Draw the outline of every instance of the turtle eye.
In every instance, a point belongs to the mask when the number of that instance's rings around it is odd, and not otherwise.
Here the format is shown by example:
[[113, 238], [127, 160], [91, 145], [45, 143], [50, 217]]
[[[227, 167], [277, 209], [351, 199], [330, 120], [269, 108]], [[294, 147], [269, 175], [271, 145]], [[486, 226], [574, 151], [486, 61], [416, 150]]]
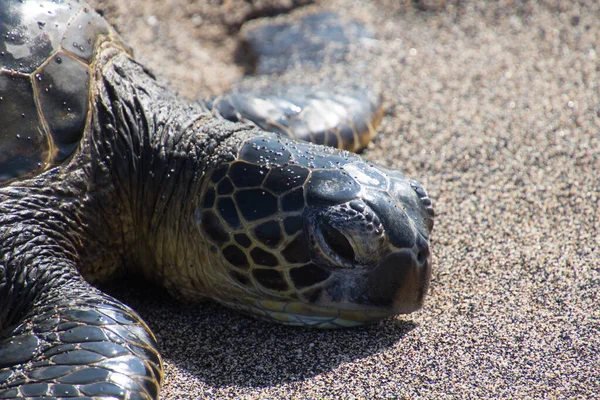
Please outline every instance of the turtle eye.
[[354, 250], [352, 246], [346, 237], [338, 230], [329, 225], [322, 224], [322, 229], [323, 237], [325, 241], [332, 251], [336, 252], [339, 256], [346, 260], [350, 262], [355, 262], [355, 254]]

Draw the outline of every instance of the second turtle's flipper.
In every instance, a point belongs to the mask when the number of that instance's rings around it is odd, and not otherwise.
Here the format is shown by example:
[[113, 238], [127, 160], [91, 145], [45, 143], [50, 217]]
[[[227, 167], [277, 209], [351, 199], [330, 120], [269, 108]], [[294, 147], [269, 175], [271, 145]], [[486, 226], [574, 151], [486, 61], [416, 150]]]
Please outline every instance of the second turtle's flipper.
[[365, 148], [372, 139], [383, 114], [379, 96], [357, 88], [343, 88], [332, 90], [321, 90], [300, 86], [287, 87], [276, 86], [259, 91], [240, 93], [232, 92], [217, 97], [205, 103], [214, 115], [236, 122], [251, 122], [267, 131], [278, 133], [297, 139], [331, 146], [356, 152]]
[[[357, 21], [346, 20], [334, 12], [295, 12], [272, 19], [253, 20], [245, 24], [241, 31], [239, 47], [236, 56], [240, 62], [246, 66], [247, 77], [241, 82], [237, 90], [225, 94], [205, 103], [215, 115], [233, 121], [251, 122], [265, 130], [317, 144], [327, 145], [356, 152], [365, 148], [372, 139], [383, 114], [379, 92], [373, 89], [373, 83], [356, 53], [376, 44], [375, 34], [365, 25]], [[309, 87], [303, 76], [319, 73], [322, 88]], [[268, 86], [261, 89], [262, 83], [254, 77], [269, 75]], [[344, 79], [339, 85], [339, 77]]]

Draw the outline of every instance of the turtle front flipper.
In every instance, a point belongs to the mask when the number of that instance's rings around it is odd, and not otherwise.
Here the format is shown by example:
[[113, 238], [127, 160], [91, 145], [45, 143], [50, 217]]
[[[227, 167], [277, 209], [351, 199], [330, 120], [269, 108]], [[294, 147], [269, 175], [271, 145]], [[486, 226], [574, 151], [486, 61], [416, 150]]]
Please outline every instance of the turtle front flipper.
[[[25, 305], [26, 315], [16, 321], [0, 321], [12, 323], [0, 336], [0, 399], [11, 398], [70, 397], [136, 399], [153, 399], [157, 398], [163, 375], [162, 365], [154, 336], [138, 315], [122, 303], [94, 288], [77, 275], [63, 283], [65, 276], [58, 276], [47, 282], [44, 288], [29, 305]], [[0, 296], [7, 287], [0, 282]], [[5, 312], [4, 303], [0, 308], [0, 315]], [[18, 293], [17, 285], [11, 286]]]
[[235, 122], [251, 122], [265, 130], [297, 139], [357, 152], [365, 148], [375, 135], [375, 130], [381, 120], [383, 113], [379, 96], [357, 88], [321, 90], [300, 86], [287, 87], [276, 85], [260, 91], [239, 93], [233, 92], [222, 95], [207, 103], [208, 108], [216, 115]]

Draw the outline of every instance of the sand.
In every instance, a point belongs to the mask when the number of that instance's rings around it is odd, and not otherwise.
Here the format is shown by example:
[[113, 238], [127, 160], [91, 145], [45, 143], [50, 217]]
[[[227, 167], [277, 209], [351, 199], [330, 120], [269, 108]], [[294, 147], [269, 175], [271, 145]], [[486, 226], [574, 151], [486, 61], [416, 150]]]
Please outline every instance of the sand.
[[[302, 11], [334, 10], [368, 25], [377, 35], [352, 60], [363, 73], [357, 81], [382, 87], [386, 114], [376, 140], [363, 155], [369, 160], [401, 170], [425, 184], [434, 200], [437, 215], [432, 242], [434, 269], [430, 294], [423, 310], [355, 330], [317, 331], [278, 326], [244, 317], [214, 304], [180, 305], [156, 288], [122, 285], [113, 292], [138, 310], [157, 335], [165, 362], [166, 379], [161, 398], [474, 398], [594, 398], [600, 393], [600, 53], [600, 10], [596, 1], [430, 1], [378, 0], [373, 2], [324, 0]], [[243, 68], [234, 64], [235, 46], [245, 19], [278, 12], [277, 1], [133, 1], [99, 0], [93, 2], [119, 30], [141, 59], [166, 83], [174, 86], [185, 96], [193, 98], [225, 90], [242, 77]], [[303, 76], [309, 83], [337, 73], [334, 66]], [[280, 3], [290, 8], [305, 2], [289, 1]]]

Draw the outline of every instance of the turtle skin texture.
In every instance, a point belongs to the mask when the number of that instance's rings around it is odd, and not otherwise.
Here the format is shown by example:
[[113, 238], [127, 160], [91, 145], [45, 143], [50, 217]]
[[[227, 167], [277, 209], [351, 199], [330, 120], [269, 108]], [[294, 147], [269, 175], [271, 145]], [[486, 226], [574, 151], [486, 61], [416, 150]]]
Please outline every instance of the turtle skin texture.
[[265, 90], [258, 90], [250, 92], [230, 92], [206, 102], [208, 108], [212, 110], [214, 115], [236, 122], [250, 122], [267, 131], [301, 140], [356, 152], [364, 149], [376, 134], [375, 128], [379, 123], [383, 115], [378, 96], [356, 88], [346, 88], [341, 92], [296, 86], [280, 86], [274, 85]]
[[227, 93], [209, 102], [187, 102], [157, 82], [151, 74], [134, 60], [130, 50], [101, 17], [81, 1], [19, 1], [0, 2], [0, 398], [95, 398], [152, 399], [158, 397], [164, 373], [157, 343], [149, 327], [132, 309], [93, 286], [132, 273], [163, 285], [174, 296], [189, 302], [208, 298], [255, 317], [286, 324], [330, 328], [353, 326], [372, 322], [391, 315], [415, 311], [423, 305], [431, 274], [429, 240], [434, 215], [431, 199], [421, 185], [398, 172], [370, 164], [353, 153], [300, 140], [308, 140], [358, 150], [371, 138], [381, 113], [377, 98], [353, 88], [328, 91], [303, 87]]

